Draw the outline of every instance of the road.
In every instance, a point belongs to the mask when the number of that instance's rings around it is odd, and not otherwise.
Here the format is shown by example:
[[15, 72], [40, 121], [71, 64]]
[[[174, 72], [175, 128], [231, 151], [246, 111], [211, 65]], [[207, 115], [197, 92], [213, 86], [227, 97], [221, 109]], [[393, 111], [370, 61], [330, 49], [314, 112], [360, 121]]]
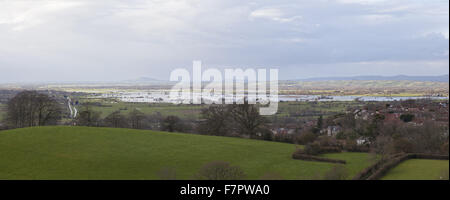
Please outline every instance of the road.
[[76, 118], [77, 114], [78, 111], [77, 111], [76, 107], [72, 107], [71, 103], [73, 102], [71, 101], [70, 97], [67, 97], [68, 101], [68, 107], [70, 111], [70, 114], [71, 118]]

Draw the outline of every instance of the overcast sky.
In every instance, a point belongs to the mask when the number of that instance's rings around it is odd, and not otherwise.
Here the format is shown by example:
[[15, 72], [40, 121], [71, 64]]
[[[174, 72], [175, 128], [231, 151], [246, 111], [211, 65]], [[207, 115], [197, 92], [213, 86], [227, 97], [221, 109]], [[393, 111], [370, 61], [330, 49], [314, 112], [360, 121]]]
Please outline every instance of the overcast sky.
[[191, 69], [193, 60], [202, 60], [204, 67], [279, 67], [280, 79], [286, 79], [331, 76], [377, 75], [440, 75], [449, 73], [449, 0], [248, 0], [129, 0], [125, 1], [103, 0], [0, 0], [0, 82], [21, 81], [102, 81], [134, 79], [140, 77], [149, 77], [167, 80], [172, 69], [183, 67]]

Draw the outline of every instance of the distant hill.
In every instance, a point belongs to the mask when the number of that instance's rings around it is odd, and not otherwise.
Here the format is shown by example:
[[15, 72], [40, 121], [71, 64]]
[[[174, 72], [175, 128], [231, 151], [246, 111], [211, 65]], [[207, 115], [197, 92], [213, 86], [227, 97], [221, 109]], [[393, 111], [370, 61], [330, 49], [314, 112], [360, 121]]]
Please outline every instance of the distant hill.
[[168, 81], [156, 79], [154, 78], [145, 77], [141, 77], [136, 79], [130, 80], [126, 80], [122, 82], [127, 83], [133, 83], [150, 84], [165, 84], [169, 83]]
[[340, 81], [361, 80], [369, 80], [398, 81], [418, 81], [439, 82], [449, 82], [449, 75], [447, 74], [448, 75], [434, 76], [408, 76], [404, 75], [390, 76], [364, 76], [342, 77], [322, 77], [303, 79], [297, 79], [294, 81]]

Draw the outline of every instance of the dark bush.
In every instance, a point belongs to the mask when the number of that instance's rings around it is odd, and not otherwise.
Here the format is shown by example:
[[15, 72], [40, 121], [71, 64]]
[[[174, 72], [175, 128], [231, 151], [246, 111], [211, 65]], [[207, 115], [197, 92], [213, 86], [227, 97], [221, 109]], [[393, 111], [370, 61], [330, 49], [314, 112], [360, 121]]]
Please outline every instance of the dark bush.
[[400, 114], [400, 119], [406, 123], [407, 122], [411, 122], [413, 120], [415, 116], [412, 114], [402, 114], [401, 116]]
[[414, 145], [406, 139], [404, 138], [399, 138], [394, 140], [394, 148], [396, 153], [412, 153], [414, 148]]
[[319, 155], [321, 151], [320, 146], [318, 143], [309, 143], [311, 144], [307, 144], [304, 148], [304, 153], [308, 155]]
[[345, 133], [346, 132], [341, 131], [337, 133], [335, 137], [337, 138], [335, 139], [341, 140], [345, 140], [347, 137]]
[[341, 148], [336, 146], [322, 146], [318, 143], [320, 142], [312, 142], [314, 143], [307, 144], [304, 149], [304, 153], [310, 155], [317, 155], [327, 153], [337, 153], [341, 152]]
[[334, 163], [346, 164], [346, 162], [345, 160], [341, 160], [326, 158], [309, 155], [305, 154], [303, 150], [299, 149], [297, 151], [293, 153], [292, 158], [295, 159], [309, 161], [327, 162]]
[[182, 121], [179, 117], [175, 116], [168, 116], [163, 120], [162, 125], [162, 129], [163, 131], [174, 132], [183, 132], [185, 128], [185, 127]]
[[331, 137], [326, 136], [322, 136], [318, 138], [317, 141], [320, 145], [322, 147], [328, 146], [335, 147], [339, 147], [342, 145], [338, 144], [338, 143], [336, 139]]
[[266, 129], [262, 131], [262, 139], [268, 141], [272, 141], [273, 139], [273, 134], [270, 130]]
[[276, 134], [273, 138], [273, 141], [281, 142], [285, 143], [289, 143], [293, 144], [294, 143], [294, 139], [293, 135], [285, 133], [278, 133], [280, 134]]
[[343, 148], [345, 151], [350, 152], [369, 152], [370, 150], [369, 146], [365, 145], [358, 145], [356, 141], [352, 140], [347, 140]]
[[317, 137], [317, 135], [311, 132], [306, 132], [304, 133], [303, 133], [299, 136], [297, 138], [297, 143], [303, 145], [305, 145], [314, 141]]
[[321, 146], [320, 149], [320, 154], [329, 153], [339, 153], [343, 150], [339, 147], [331, 146]]

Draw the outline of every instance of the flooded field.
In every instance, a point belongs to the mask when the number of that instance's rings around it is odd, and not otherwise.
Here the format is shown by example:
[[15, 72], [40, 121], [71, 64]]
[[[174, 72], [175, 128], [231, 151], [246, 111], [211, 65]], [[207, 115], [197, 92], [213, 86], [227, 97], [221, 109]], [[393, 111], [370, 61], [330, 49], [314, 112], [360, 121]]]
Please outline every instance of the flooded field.
[[[334, 96], [312, 95], [279, 95], [277, 96], [271, 96], [270, 99], [271, 102], [279, 101], [291, 102], [300, 101], [379, 101], [401, 101], [415, 99], [448, 100], [448, 97], [440, 97], [418, 96], [403, 96], [399, 97], [393, 96]], [[169, 91], [153, 90], [154, 91], [138, 92], [115, 92], [100, 94], [94, 98], [111, 98], [116, 99], [120, 101], [126, 102], [157, 103], [170, 103], [181, 102], [183, 98], [171, 98]], [[214, 95], [204, 94], [202, 98], [206, 101], [218, 100], [223, 98], [227, 100], [234, 98], [232, 95]], [[250, 96], [248, 100], [258, 101], [258, 99], [254, 96]], [[237, 95], [235, 99], [243, 99], [245, 95]], [[201, 95], [198, 92], [193, 94], [199, 99]]]

